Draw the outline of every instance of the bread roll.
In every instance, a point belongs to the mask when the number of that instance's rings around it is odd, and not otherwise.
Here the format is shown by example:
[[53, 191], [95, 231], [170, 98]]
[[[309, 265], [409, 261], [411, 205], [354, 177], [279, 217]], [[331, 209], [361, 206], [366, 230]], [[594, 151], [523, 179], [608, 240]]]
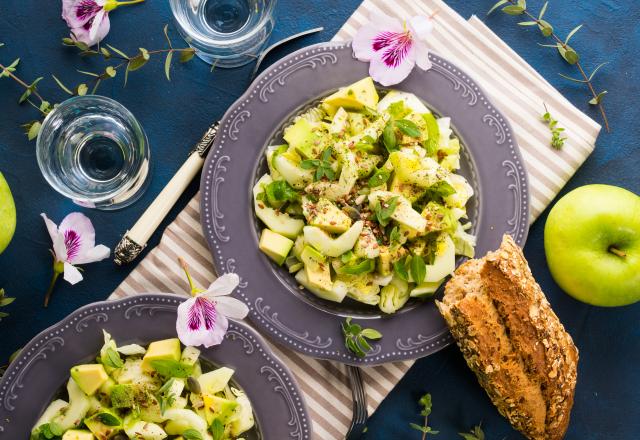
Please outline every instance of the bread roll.
[[467, 261], [458, 268], [446, 286], [443, 300], [436, 302], [468, 364], [500, 413], [508, 419], [513, 427], [532, 440], [553, 440], [562, 439], [568, 427], [577, 377], [578, 351], [534, 279], [522, 252], [510, 236], [505, 235], [501, 247], [483, 258]]

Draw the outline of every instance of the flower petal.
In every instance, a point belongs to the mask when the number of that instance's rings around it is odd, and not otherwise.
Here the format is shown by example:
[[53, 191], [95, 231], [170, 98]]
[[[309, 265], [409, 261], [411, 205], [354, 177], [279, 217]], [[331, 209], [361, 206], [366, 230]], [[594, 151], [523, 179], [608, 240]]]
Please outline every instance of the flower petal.
[[85, 253], [74, 258], [74, 264], [85, 264], [100, 261], [105, 259], [110, 256], [110, 249], [103, 245], [99, 245], [85, 252]]
[[110, 29], [110, 23], [108, 15], [106, 13], [100, 23], [100, 25], [94, 38], [91, 38], [90, 34], [90, 30], [94, 21], [87, 22], [84, 26], [72, 28], [71, 31], [71, 35], [73, 39], [83, 42], [89, 46], [92, 46], [100, 42], [108, 33]]
[[64, 235], [60, 234], [55, 237], [53, 244], [53, 251], [55, 255], [55, 261], [66, 261], [67, 253], [65, 242]]
[[383, 14], [371, 14], [369, 23], [360, 28], [353, 39], [352, 46], [355, 57], [361, 61], [369, 61], [375, 56], [375, 52], [373, 45], [374, 40], [379, 33], [384, 32], [400, 33], [404, 31], [401, 21], [395, 18], [387, 16]]
[[[95, 231], [93, 226], [88, 217], [81, 213], [77, 212], [67, 215], [61, 222], [59, 228], [59, 234], [64, 235], [66, 248], [66, 261], [77, 263], [75, 262], [95, 246]], [[65, 258], [63, 255], [59, 257]]]
[[209, 287], [203, 295], [208, 298], [231, 294], [235, 288], [239, 285], [240, 279], [238, 275], [234, 273], [226, 273], [221, 276], [214, 281]]
[[64, 264], [64, 279], [71, 284], [74, 285], [81, 281], [83, 277], [80, 271], [76, 267], [66, 261]]
[[103, 10], [102, 5], [99, 5], [95, 0], [62, 0], [62, 17], [70, 28], [80, 28], [86, 24], [101, 10]]
[[429, 59], [429, 53], [428, 46], [421, 41], [417, 41], [415, 45], [416, 65], [423, 70], [428, 70], [432, 67], [432, 63]]
[[414, 38], [421, 41], [426, 41], [428, 36], [432, 33], [433, 29], [433, 19], [423, 16], [414, 16], [408, 20], [408, 25]]
[[221, 314], [216, 312], [214, 304], [201, 296], [193, 297], [180, 304], [177, 315], [176, 328], [177, 333], [180, 340], [184, 345], [193, 346], [203, 345], [207, 347], [221, 343], [228, 327], [228, 320]]
[[52, 242], [55, 242], [56, 238], [58, 235], [58, 228], [56, 224], [45, 215], [47, 214], [41, 213], [41, 217], [43, 218]]
[[91, 40], [92, 40], [96, 39], [98, 32], [99, 28], [101, 25], [103, 20], [106, 16], [106, 11], [102, 8], [95, 16], [93, 19], [91, 26], [89, 30], [89, 36]]
[[372, 59], [370, 63], [369, 74], [374, 80], [384, 86], [389, 86], [397, 84], [404, 80], [411, 72], [415, 65], [415, 52], [413, 48], [411, 48], [406, 56], [398, 62], [398, 63], [395, 67], [391, 67], [384, 61], [382, 57]]
[[216, 297], [216, 310], [221, 314], [227, 317], [238, 320], [243, 319], [248, 315], [249, 309], [245, 303], [235, 298], [226, 296], [224, 297]]

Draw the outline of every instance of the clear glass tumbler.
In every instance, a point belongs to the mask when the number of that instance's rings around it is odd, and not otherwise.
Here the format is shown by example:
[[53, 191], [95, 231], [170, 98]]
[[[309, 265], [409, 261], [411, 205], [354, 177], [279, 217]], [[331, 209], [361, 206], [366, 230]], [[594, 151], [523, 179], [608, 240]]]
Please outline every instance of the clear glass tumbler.
[[36, 153], [39, 166], [45, 179], [57, 191], [82, 206], [106, 210], [112, 210], [125, 207], [136, 201], [148, 187], [150, 172], [150, 155], [147, 137], [142, 128], [130, 111], [114, 100], [101, 96], [90, 95], [70, 98], [62, 103], [48, 114], [43, 123], [37, 139]]
[[273, 11], [277, 0], [170, 0], [171, 9], [176, 20], [178, 29], [183, 37], [190, 46], [196, 50], [196, 55], [206, 62], [217, 67], [229, 68], [244, 65], [255, 59], [264, 47], [272, 31], [274, 24]]

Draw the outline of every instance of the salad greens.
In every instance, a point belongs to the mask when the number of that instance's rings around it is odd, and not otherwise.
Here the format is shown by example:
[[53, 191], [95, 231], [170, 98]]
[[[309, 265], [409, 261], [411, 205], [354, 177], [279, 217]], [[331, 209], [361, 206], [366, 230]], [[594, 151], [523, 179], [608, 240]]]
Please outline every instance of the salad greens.
[[448, 275], [454, 271], [456, 255], [474, 256], [475, 237], [467, 232], [471, 227], [464, 207], [474, 192], [464, 177], [455, 173], [460, 167], [460, 142], [452, 133], [449, 117], [436, 117], [414, 94], [389, 90], [381, 100], [371, 78], [367, 77], [327, 97], [317, 106], [298, 116], [283, 132], [286, 144], [268, 147], [266, 153], [269, 172], [261, 177], [253, 188], [255, 213], [265, 226], [260, 239], [260, 249], [279, 265], [285, 264], [300, 284], [321, 298], [342, 303], [345, 297], [380, 308], [384, 313], [394, 313], [411, 298], [427, 298], [432, 296]]
[[194, 347], [182, 348], [178, 338], [152, 342], [147, 348], [134, 344], [118, 347], [109, 334], [104, 331], [104, 342], [96, 363], [77, 365], [71, 368], [71, 377], [67, 384], [68, 400], [56, 399], [48, 406], [32, 430], [30, 440], [103, 440], [112, 439], [161, 440], [168, 438], [179, 440], [242, 440], [241, 435], [255, 426], [251, 403], [244, 393], [232, 386], [230, 381], [234, 373], [232, 369], [224, 367], [204, 373], [199, 359], [200, 351]]

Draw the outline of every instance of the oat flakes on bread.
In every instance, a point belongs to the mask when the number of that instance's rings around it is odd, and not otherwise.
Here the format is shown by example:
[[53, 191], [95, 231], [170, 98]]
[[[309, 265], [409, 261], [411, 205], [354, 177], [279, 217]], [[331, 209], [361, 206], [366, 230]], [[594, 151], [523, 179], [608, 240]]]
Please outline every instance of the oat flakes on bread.
[[468, 364], [500, 413], [508, 419], [513, 427], [532, 440], [558, 440], [563, 438], [569, 423], [577, 376], [578, 352], [570, 336], [563, 327], [534, 278], [521, 250], [510, 236], [505, 235], [500, 248], [481, 259], [469, 260], [460, 266], [446, 286], [443, 299], [436, 302]]

